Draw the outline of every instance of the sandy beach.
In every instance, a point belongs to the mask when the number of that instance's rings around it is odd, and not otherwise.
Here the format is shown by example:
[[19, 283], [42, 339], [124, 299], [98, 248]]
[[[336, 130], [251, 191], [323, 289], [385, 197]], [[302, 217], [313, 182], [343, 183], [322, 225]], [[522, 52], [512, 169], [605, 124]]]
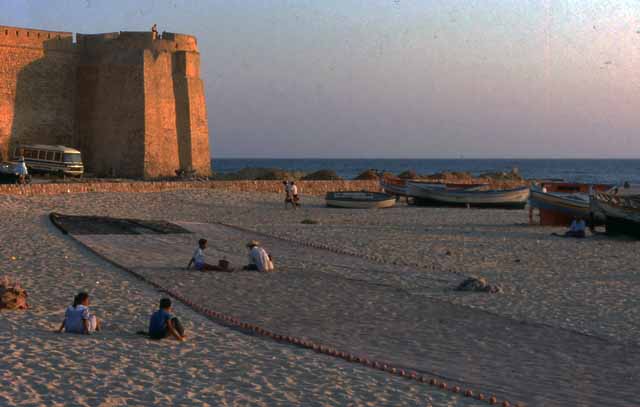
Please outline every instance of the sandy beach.
[[[580, 241], [550, 237], [558, 228], [528, 226], [527, 211], [448, 209], [399, 206], [389, 210], [357, 211], [324, 208], [323, 198], [304, 196], [302, 209], [284, 211], [280, 195], [197, 190], [156, 193], [94, 193], [39, 197], [0, 196], [0, 220], [5, 239], [0, 251], [3, 274], [17, 277], [29, 291], [31, 308], [25, 312], [0, 312], [0, 329], [2, 352], [0, 405], [172, 405], [469, 406], [487, 404], [358, 365], [228, 329], [177, 303], [176, 311], [186, 322], [189, 338], [186, 343], [149, 341], [134, 334], [144, 328], [162, 293], [103, 260], [50, 225], [47, 215], [51, 212], [173, 221], [194, 233], [181, 235], [79, 236], [83, 244], [163, 285], [181, 291], [208, 307], [287, 334], [313, 339], [348, 351], [388, 361], [532, 406], [591, 405], [627, 406], [640, 403], [634, 392], [639, 375], [640, 334], [639, 242], [596, 235]], [[245, 240], [257, 237], [274, 255], [278, 272], [268, 275], [245, 272], [229, 274], [201, 273], [183, 270], [199, 236], [209, 238], [208, 256], [213, 260], [224, 257], [237, 266], [246, 260]], [[91, 292], [94, 311], [106, 320], [105, 331], [87, 338], [53, 333], [73, 295], [82, 288]], [[481, 276], [504, 287], [502, 294], [460, 293], [451, 288], [470, 275]], [[318, 224], [301, 224], [303, 219], [313, 219]]]

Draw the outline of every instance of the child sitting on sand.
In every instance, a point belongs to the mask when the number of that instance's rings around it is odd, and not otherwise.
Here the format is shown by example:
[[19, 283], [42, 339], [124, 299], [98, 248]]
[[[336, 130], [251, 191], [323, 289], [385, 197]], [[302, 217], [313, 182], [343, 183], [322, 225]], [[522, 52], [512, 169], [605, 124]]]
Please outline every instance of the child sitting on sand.
[[267, 253], [265, 249], [261, 248], [258, 241], [253, 240], [246, 245], [249, 249], [249, 264], [242, 269], [247, 270], [251, 270], [263, 272], [269, 272], [274, 270], [274, 266], [273, 264], [272, 257]]
[[153, 313], [150, 319], [148, 334], [151, 339], [163, 339], [171, 336], [175, 337], [178, 341], [182, 341], [186, 340], [183, 327], [178, 318], [172, 315], [172, 304], [170, 298], [164, 298], [160, 300], [159, 309]]
[[195, 266], [196, 270], [203, 271], [212, 271], [231, 272], [234, 270], [229, 267], [229, 263], [225, 260], [221, 260], [217, 266], [206, 263], [204, 256], [204, 251], [207, 246], [207, 239], [199, 239], [198, 246], [188, 264], [187, 269], [190, 269], [192, 264]]
[[75, 296], [73, 305], [68, 307], [65, 313], [65, 317], [59, 329], [59, 333], [63, 331], [70, 333], [89, 334], [95, 331], [99, 331], [101, 327], [100, 320], [94, 315], [89, 312], [89, 295], [85, 292], [81, 292]]

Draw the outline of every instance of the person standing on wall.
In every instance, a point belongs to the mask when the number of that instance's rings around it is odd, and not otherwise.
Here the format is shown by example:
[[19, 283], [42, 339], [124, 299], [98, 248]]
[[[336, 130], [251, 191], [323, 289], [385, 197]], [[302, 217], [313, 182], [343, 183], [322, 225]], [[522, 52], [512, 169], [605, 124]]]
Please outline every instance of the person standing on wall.
[[154, 23], [151, 29], [152, 33], [152, 39], [158, 39], [158, 35], [157, 24]]

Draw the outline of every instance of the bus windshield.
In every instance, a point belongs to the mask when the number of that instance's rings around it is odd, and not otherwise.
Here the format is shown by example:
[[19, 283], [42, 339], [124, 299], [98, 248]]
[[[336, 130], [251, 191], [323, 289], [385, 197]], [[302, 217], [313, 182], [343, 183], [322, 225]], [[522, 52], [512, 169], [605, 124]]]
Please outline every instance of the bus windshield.
[[65, 153], [64, 156], [63, 161], [66, 162], [76, 163], [80, 163], [82, 162], [80, 153]]

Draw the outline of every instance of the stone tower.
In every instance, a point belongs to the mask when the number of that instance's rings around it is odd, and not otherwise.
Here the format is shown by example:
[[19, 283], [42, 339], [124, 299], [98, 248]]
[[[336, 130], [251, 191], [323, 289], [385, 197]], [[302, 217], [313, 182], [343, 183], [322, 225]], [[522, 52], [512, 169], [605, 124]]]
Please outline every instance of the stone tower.
[[[210, 159], [204, 87], [200, 75], [200, 58], [196, 37], [165, 32], [158, 39], [153, 32], [123, 32], [89, 35], [77, 34], [75, 44], [71, 33], [54, 33], [45, 31], [0, 27], [0, 149], [5, 155], [10, 145], [25, 143], [64, 144], [81, 150], [87, 171], [102, 176], [142, 177], [149, 178], [175, 175], [175, 169], [193, 170], [202, 175], [210, 175]], [[10, 64], [9, 69], [2, 69], [4, 61]]]

